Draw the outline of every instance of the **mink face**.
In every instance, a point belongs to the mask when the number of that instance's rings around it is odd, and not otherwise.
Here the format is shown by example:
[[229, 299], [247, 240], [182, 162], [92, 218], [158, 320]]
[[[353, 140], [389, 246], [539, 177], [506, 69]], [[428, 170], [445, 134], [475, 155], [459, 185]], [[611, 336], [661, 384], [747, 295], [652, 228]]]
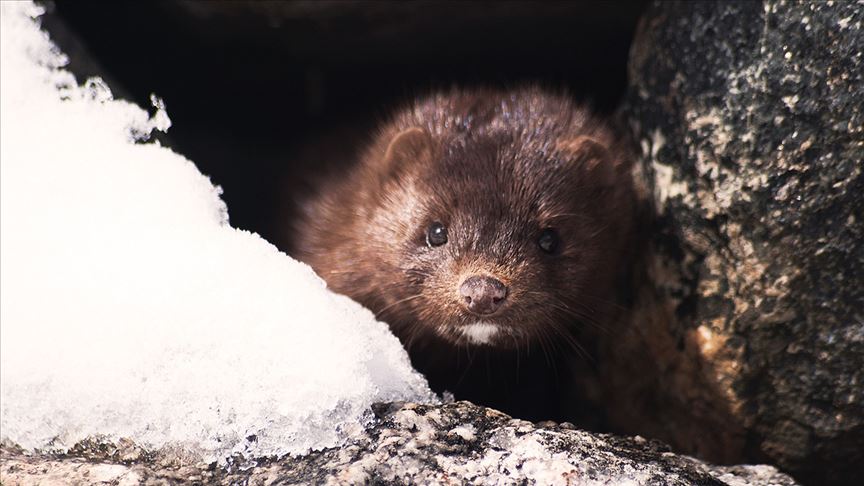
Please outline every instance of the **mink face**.
[[575, 346], [573, 330], [579, 326], [601, 326], [614, 294], [613, 279], [625, 261], [626, 241], [630, 233], [633, 198], [627, 158], [606, 127], [566, 99], [535, 90], [444, 94], [419, 102], [396, 115], [346, 177], [331, 181], [308, 207], [306, 217], [298, 227], [298, 257], [310, 264], [335, 291], [349, 295], [374, 311], [409, 347], [419, 341], [442, 340], [454, 346], [473, 345], [509, 349], [536, 342], [546, 347]]

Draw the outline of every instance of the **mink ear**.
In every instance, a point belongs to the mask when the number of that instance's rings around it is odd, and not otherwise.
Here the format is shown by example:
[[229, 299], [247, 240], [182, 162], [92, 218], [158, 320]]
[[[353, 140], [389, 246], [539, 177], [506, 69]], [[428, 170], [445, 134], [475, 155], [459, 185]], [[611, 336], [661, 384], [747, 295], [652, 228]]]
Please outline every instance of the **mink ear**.
[[560, 142], [557, 147], [568, 159], [568, 163], [572, 165], [578, 165], [586, 169], [600, 186], [609, 186], [614, 185], [616, 180], [617, 164], [611, 155], [606, 145], [592, 137], [583, 135], [574, 139]]
[[393, 138], [386, 150], [384, 157], [384, 163], [388, 173], [394, 173], [409, 160], [417, 160], [430, 158], [432, 154], [432, 141], [428, 131], [418, 127], [413, 127], [402, 131]]

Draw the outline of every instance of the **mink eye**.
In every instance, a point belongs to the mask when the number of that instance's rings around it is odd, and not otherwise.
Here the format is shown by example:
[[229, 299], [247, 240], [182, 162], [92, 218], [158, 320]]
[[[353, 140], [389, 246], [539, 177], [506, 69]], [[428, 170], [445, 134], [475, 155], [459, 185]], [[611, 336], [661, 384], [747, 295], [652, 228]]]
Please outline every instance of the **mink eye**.
[[447, 229], [441, 222], [434, 222], [428, 227], [426, 234], [426, 242], [431, 247], [435, 247], [443, 245], [448, 242]]
[[559, 244], [559, 237], [557, 232], [554, 229], [548, 228], [542, 231], [538, 239], [538, 245], [544, 252], [549, 253], [554, 253], [557, 248]]

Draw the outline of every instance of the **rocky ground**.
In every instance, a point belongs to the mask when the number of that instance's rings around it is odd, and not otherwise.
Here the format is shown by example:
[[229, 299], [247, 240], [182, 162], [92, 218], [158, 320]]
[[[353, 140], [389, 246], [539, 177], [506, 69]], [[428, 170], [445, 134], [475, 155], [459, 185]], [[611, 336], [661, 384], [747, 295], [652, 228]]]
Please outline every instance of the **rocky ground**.
[[196, 463], [189, 456], [179, 456], [169, 451], [148, 453], [130, 443], [113, 444], [96, 441], [80, 444], [66, 455], [28, 454], [7, 445], [0, 448], [0, 479], [4, 485], [63, 484], [159, 485], [172, 484], [281, 484], [523, 484], [610, 485], [633, 484], [671, 485], [763, 485], [790, 486], [797, 483], [771, 466], [712, 466], [692, 458], [671, 453], [663, 444], [638, 437], [624, 438], [575, 430], [571, 424], [538, 424], [517, 420], [493, 410], [462, 401], [438, 406], [410, 404], [383, 404], [377, 407], [375, 423], [343, 447], [314, 452], [298, 458], [243, 460], [237, 458], [224, 465]]

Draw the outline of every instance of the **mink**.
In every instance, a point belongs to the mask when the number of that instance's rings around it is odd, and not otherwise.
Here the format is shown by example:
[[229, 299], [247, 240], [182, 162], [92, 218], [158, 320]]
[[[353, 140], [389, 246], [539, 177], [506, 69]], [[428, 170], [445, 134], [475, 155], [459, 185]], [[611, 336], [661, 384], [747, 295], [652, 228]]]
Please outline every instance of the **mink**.
[[307, 201], [295, 226], [295, 256], [309, 264], [335, 292], [345, 294], [372, 310], [380, 320], [387, 322], [407, 350], [414, 366], [429, 379], [431, 387], [532, 420], [569, 418], [573, 413], [560, 410], [561, 396], [567, 394], [561, 358], [584, 354], [590, 363], [591, 336], [601, 333], [621, 307], [620, 283], [630, 259], [634, 223], [635, 193], [631, 175], [632, 153], [607, 122], [565, 96], [537, 88], [511, 90], [453, 90], [418, 99], [397, 112], [379, 128], [368, 145], [341, 175], [325, 178], [316, 196]]

